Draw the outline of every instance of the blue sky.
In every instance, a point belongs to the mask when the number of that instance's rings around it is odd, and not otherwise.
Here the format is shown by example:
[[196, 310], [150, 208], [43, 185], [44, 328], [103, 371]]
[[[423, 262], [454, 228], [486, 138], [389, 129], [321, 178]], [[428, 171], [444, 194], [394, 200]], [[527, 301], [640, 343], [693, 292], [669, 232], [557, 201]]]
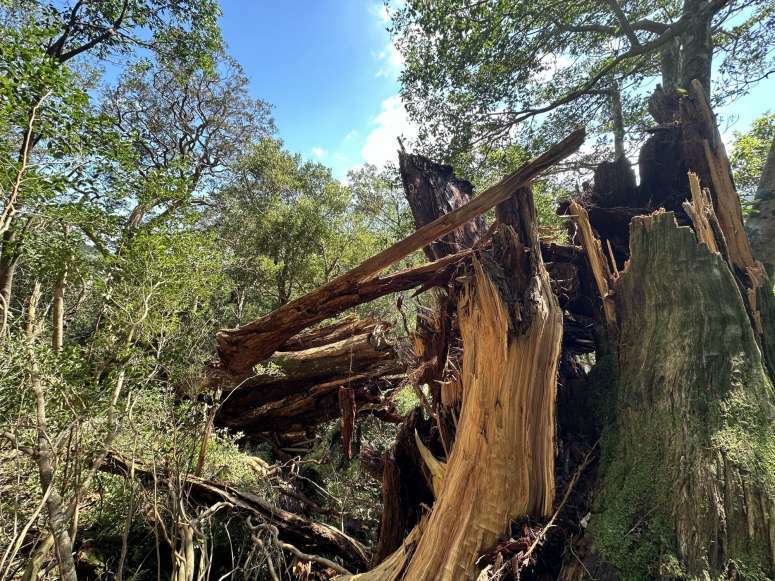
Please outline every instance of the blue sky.
[[[380, 0], [283, 0], [277, 1], [239, 0], [222, 0], [222, 28], [230, 52], [244, 67], [251, 81], [252, 93], [272, 104], [279, 135], [290, 150], [328, 165], [341, 180], [349, 170], [366, 162], [381, 165], [396, 158], [396, 136], [413, 137], [414, 129], [400, 103], [397, 77], [401, 67], [400, 55], [393, 48], [386, 30], [387, 16]], [[744, 131], [754, 119], [769, 109], [775, 111], [775, 77], [760, 83], [752, 93], [719, 111], [722, 120], [721, 129], [728, 144], [734, 130]]]
[[385, 29], [386, 16], [381, 3], [361, 0], [316, 0], [265, 2], [242, 0], [222, 0], [222, 26], [229, 52], [246, 68], [253, 94], [272, 104], [279, 135], [290, 150], [320, 161], [331, 167], [338, 178], [345, 177], [347, 170], [367, 162], [381, 164], [395, 156], [397, 134], [411, 136], [412, 132], [398, 98], [400, 61]]

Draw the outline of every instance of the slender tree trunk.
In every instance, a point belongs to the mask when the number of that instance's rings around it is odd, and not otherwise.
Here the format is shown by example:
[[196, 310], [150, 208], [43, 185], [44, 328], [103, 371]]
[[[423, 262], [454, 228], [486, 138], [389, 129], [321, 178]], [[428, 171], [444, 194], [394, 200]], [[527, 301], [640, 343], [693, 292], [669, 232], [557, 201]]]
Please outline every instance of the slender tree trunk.
[[0, 253], [0, 331], [4, 331], [10, 318], [10, 308], [12, 297], [12, 289], [14, 276], [19, 257], [19, 252], [17, 240], [17, 234], [15, 229], [7, 230], [3, 235], [2, 246]]
[[775, 139], [773, 139], [754, 200], [752, 212], [747, 221], [746, 226], [755, 257], [763, 263], [767, 272], [771, 278], [775, 276]]
[[68, 519], [63, 500], [57, 488], [53, 461], [52, 457], [54, 452], [48, 432], [45, 392], [35, 356], [33, 343], [36, 335], [36, 309], [39, 298], [39, 284], [36, 284], [30, 299], [27, 311], [28, 323], [27, 339], [29, 343], [29, 356], [31, 363], [29, 383], [35, 402], [35, 414], [37, 437], [36, 456], [42, 493], [50, 490], [46, 502], [49, 525], [51, 531], [60, 577], [64, 581], [77, 581], [73, 553], [73, 546]]
[[612, 125], [613, 125], [615, 160], [625, 156], [625, 128], [621, 98], [621, 93], [618, 84], [614, 81], [611, 85], [610, 89]]
[[64, 328], [64, 300], [67, 270], [65, 266], [57, 277], [53, 290], [52, 319], [52, 349], [60, 352], [63, 346]]

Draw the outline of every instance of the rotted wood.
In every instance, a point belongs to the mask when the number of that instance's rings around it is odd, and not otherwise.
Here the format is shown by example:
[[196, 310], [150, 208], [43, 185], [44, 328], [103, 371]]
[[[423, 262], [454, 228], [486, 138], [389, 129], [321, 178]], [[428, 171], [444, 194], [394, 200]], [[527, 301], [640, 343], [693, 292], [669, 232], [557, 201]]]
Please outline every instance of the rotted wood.
[[421, 227], [411, 235], [367, 260], [360, 265], [309, 294], [293, 301], [253, 322], [236, 329], [220, 331], [216, 337], [219, 363], [210, 370], [210, 380], [216, 383], [248, 376], [252, 367], [270, 356], [284, 343], [302, 330], [349, 308], [385, 295], [421, 285], [431, 279], [440, 269], [454, 264], [462, 258], [459, 254], [444, 258], [436, 263], [381, 278], [374, 276], [414, 251], [421, 249], [479, 216], [499, 203], [507, 199], [519, 188], [529, 183], [545, 170], [578, 150], [585, 138], [585, 129], [579, 129], [469, 202]]
[[353, 455], [352, 450], [352, 439], [355, 427], [355, 420], [357, 411], [355, 391], [352, 387], [341, 386], [338, 393], [340, 410], [342, 447], [347, 460], [352, 460]]
[[[350, 389], [355, 412], [375, 412], [379, 407], [388, 408], [389, 403], [384, 394], [401, 383], [405, 370], [386, 334], [386, 325], [373, 319], [359, 320], [351, 318], [344, 321], [313, 330], [296, 337], [288, 344], [294, 351], [278, 351], [270, 358], [262, 371], [247, 378], [237, 385], [225, 390], [215, 423], [251, 434], [269, 432], [289, 432], [309, 430], [320, 423], [341, 416], [340, 388]], [[305, 340], [314, 346], [303, 349]]]
[[[306, 552], [319, 554], [341, 559], [348, 569], [356, 571], [367, 567], [370, 557], [368, 550], [360, 543], [337, 529], [321, 523], [313, 522], [275, 506], [256, 495], [222, 483], [189, 475], [175, 475], [174, 486], [184, 486], [187, 492], [186, 500], [205, 509], [219, 502], [231, 504], [229, 510], [244, 517], [256, 519], [259, 523], [268, 523], [277, 527], [283, 540]], [[145, 486], [151, 488], [168, 488], [172, 475], [164, 473], [155, 474], [151, 468], [135, 462], [132, 469], [135, 478]], [[129, 461], [117, 454], [110, 453], [101, 467], [102, 471], [128, 478], [130, 473]]]
[[420, 434], [427, 439], [431, 428], [430, 423], [424, 419], [421, 408], [417, 408], [407, 415], [390, 450], [385, 453], [382, 463], [383, 468], [382, 479], [383, 510], [381, 519], [378, 543], [373, 553], [371, 567], [379, 564], [399, 547], [406, 536], [419, 521], [424, 506], [429, 507], [433, 504], [432, 477], [422, 459], [415, 441], [415, 433]]
[[[473, 187], [468, 181], [455, 177], [452, 166], [436, 163], [423, 156], [399, 152], [399, 168], [406, 198], [412, 211], [416, 227], [421, 227], [467, 204], [473, 195]], [[435, 260], [473, 246], [486, 233], [486, 227], [482, 216], [477, 216], [454, 231], [426, 246], [424, 250], [429, 260]]]

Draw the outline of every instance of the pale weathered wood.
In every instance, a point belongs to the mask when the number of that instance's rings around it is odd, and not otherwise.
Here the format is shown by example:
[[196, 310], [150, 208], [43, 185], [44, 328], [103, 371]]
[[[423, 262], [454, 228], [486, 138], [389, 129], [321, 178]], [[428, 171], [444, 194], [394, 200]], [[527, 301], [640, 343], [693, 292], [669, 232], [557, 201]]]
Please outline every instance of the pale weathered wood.
[[570, 201], [569, 212], [577, 227], [586, 253], [587, 260], [593, 275], [601, 300], [605, 319], [609, 325], [615, 324], [616, 320], [614, 307], [611, 296], [610, 289], [613, 279], [600, 242], [592, 230], [586, 210], [574, 200]]
[[705, 92], [701, 84], [696, 79], [691, 86], [691, 99], [685, 99], [681, 102], [683, 116], [700, 124], [702, 146], [705, 159], [706, 167], [689, 168], [697, 172], [707, 171], [707, 177], [711, 181], [704, 186], [711, 187], [712, 197], [719, 223], [726, 239], [730, 259], [734, 267], [743, 272], [752, 267], [758, 268], [743, 223], [741, 203], [733, 182], [730, 164], [712, 111], [707, 101]]
[[715, 216], [712, 203], [706, 190], [701, 188], [698, 176], [694, 173], [690, 171], [689, 176], [690, 188], [692, 195], [692, 201], [684, 203], [684, 208], [692, 220], [697, 237], [702, 242], [713, 252], [719, 252], [718, 246], [713, 229], [711, 225], [711, 221]]

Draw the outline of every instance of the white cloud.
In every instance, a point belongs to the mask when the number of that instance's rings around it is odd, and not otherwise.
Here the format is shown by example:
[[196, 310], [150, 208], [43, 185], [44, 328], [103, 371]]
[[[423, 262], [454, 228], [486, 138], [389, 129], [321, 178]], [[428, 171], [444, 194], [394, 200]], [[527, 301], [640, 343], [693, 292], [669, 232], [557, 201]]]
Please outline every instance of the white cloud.
[[324, 158], [327, 154], [327, 152], [324, 148], [317, 146], [312, 148], [312, 155], [316, 158], [320, 159]]
[[386, 24], [390, 21], [390, 13], [388, 7], [384, 2], [379, 2], [381, 3], [370, 5], [370, 11], [381, 23]]
[[395, 162], [398, 145], [397, 138], [401, 137], [405, 144], [417, 137], [417, 126], [410, 121], [407, 112], [402, 103], [398, 94], [384, 100], [381, 105], [381, 111], [372, 121], [373, 128], [366, 138], [361, 154], [365, 162], [380, 167], [391, 161]]
[[552, 79], [554, 75], [571, 65], [572, 63], [571, 59], [567, 56], [563, 54], [550, 54], [545, 57], [543, 62], [544, 68], [536, 77], [536, 81], [540, 84], [546, 83]]
[[392, 42], [389, 42], [381, 52], [374, 53], [374, 57], [379, 63], [379, 67], [376, 74], [377, 77], [391, 77], [396, 76], [401, 70], [405, 62], [403, 56]]

